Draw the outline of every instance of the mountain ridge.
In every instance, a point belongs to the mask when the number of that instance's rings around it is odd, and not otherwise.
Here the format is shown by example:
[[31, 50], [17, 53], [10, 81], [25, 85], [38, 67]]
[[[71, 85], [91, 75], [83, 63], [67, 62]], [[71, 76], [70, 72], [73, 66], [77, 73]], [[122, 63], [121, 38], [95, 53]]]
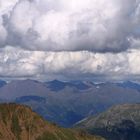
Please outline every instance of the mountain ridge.
[[96, 134], [100, 135], [104, 137], [108, 140], [139, 140], [140, 134], [140, 103], [135, 103], [137, 104], [126, 104], [114, 106], [109, 109], [106, 111], [96, 116], [91, 117], [87, 118], [79, 123], [80, 124], [76, 124], [76, 127], [79, 127], [87, 130], [92, 134]]

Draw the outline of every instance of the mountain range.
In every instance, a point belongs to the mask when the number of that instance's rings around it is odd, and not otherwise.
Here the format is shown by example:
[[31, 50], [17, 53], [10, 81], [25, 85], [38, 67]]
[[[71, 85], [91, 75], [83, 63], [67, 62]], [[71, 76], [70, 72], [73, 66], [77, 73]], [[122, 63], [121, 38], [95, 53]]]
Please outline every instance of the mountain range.
[[106, 110], [112, 106], [120, 104], [133, 103], [139, 103], [140, 99], [140, 85], [136, 83], [128, 81], [126, 82], [122, 82], [112, 83], [108, 82], [104, 83], [96, 83], [89, 81], [73, 81], [65, 82], [56, 80], [45, 82], [41, 82], [33, 80], [17, 80], [6, 83], [7, 82], [0, 80], [0, 102], [12, 102], [16, 103], [30, 106], [33, 110], [43, 116], [43, 118], [56, 123], [64, 127], [70, 127], [79, 121], [85, 118], [93, 115], [98, 114]]

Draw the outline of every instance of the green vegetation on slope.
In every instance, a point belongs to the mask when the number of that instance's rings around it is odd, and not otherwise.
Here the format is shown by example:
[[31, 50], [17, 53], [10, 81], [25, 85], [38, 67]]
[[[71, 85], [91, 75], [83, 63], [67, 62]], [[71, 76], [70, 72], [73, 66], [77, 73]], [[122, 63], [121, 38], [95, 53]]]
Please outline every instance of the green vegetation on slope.
[[11, 129], [14, 134], [17, 138], [19, 140], [20, 140], [21, 129], [19, 125], [19, 121], [17, 115], [15, 114], [13, 114], [12, 119]]

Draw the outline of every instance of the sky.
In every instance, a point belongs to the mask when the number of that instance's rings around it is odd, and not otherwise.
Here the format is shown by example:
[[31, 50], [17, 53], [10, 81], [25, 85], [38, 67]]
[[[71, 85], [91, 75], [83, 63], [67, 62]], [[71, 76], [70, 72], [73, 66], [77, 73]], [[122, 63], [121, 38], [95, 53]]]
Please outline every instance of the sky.
[[4, 79], [31, 79], [44, 80], [55, 79], [78, 80], [80, 79], [85, 80], [107, 81], [122, 80], [133, 80], [140, 81], [140, 0], [63, 0], [0, 0], [0, 77]]

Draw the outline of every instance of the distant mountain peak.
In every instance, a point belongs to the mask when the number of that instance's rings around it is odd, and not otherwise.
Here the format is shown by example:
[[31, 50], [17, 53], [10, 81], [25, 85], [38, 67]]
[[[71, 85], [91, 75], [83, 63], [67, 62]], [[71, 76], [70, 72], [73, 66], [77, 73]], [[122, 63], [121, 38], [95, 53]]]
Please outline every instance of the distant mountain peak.
[[46, 82], [48, 89], [49, 87], [52, 91], [56, 91], [56, 92], [61, 90], [65, 88], [66, 84], [65, 82], [62, 82], [58, 80], [54, 80], [52, 81]]
[[140, 84], [137, 83], [132, 81], [123, 81], [123, 82], [116, 84], [124, 88], [129, 88], [133, 89], [140, 90]]

